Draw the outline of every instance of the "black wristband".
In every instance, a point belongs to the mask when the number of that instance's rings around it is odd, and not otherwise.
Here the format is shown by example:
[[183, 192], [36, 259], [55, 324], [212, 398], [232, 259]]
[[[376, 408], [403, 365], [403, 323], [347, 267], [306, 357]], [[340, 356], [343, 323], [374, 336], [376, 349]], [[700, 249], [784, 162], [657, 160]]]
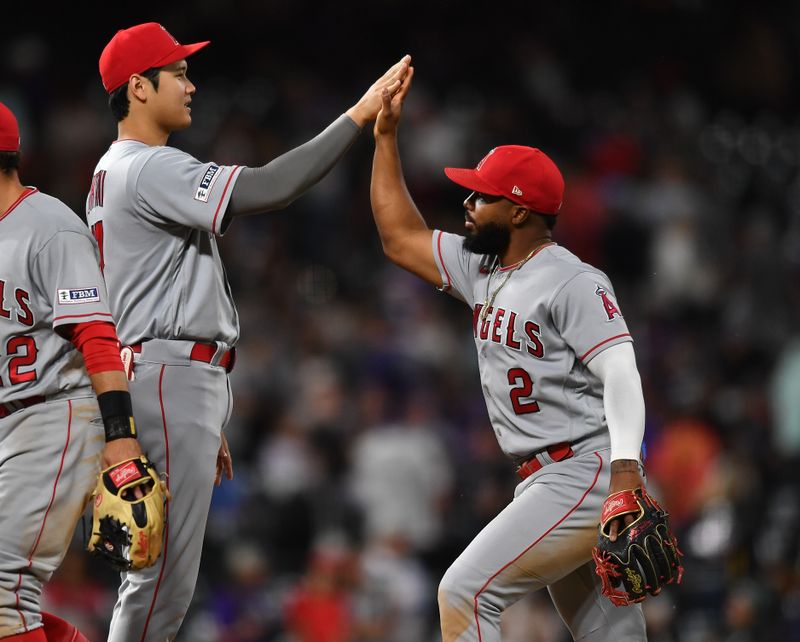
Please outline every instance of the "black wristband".
[[97, 398], [104, 426], [106, 442], [124, 438], [136, 438], [136, 431], [133, 416], [131, 398], [129, 392], [113, 390], [100, 394]]

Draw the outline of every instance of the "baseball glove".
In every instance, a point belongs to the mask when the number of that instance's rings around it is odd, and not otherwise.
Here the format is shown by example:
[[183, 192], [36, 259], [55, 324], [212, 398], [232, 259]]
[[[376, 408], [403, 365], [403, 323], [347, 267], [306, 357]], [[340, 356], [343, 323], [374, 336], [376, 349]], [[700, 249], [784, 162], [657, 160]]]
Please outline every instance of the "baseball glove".
[[[683, 567], [680, 561], [681, 554], [676, 539], [669, 529], [668, 514], [642, 487], [613, 493], [603, 503], [598, 541], [592, 552], [596, 567], [596, 572], [602, 580], [602, 591], [616, 607], [644, 601], [648, 594], [657, 595], [666, 584], [680, 583], [683, 575]], [[634, 515], [634, 521], [619, 531], [616, 542], [609, 539], [609, 525], [614, 518], [623, 518], [629, 514]]]
[[[151, 463], [144, 455], [124, 461], [101, 471], [93, 496], [93, 512], [92, 531], [87, 549], [117, 570], [124, 571], [136, 570], [153, 565], [160, 554], [165, 523], [165, 505], [169, 497], [165, 482], [160, 479]], [[141, 487], [143, 496], [137, 499], [135, 495], [135, 487]]]

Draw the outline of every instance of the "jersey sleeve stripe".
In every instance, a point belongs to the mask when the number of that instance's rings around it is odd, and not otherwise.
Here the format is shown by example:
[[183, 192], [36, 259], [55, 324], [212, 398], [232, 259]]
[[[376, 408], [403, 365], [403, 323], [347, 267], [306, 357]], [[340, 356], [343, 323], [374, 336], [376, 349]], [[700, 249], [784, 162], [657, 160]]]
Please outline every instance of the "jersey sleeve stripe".
[[450, 289], [452, 281], [443, 258], [441, 244], [443, 232], [439, 229], [437, 240], [437, 248], [439, 259], [440, 264], [445, 277], [445, 281], [442, 286], [441, 290], [446, 291]]
[[111, 313], [99, 312], [94, 312], [92, 313], [82, 314], [64, 315], [53, 318], [53, 322], [65, 319], [80, 318], [99, 316], [114, 318]]
[[234, 166], [224, 188], [215, 212], [212, 224], [212, 230], [215, 235], [220, 231], [217, 225], [217, 221], [222, 205], [225, 201], [225, 196], [233, 179], [242, 168], [239, 166]]
[[623, 333], [609, 338], [597, 344], [591, 348], [581, 356], [578, 358], [582, 361], [584, 361], [586, 357], [599, 348], [604, 345], [612, 341], [625, 337], [631, 337], [630, 333]]

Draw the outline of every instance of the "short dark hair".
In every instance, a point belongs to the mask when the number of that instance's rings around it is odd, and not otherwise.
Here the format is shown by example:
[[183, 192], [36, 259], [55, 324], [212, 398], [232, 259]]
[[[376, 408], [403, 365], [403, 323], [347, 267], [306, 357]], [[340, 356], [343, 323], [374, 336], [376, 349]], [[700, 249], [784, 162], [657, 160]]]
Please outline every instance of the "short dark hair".
[[2, 151], [0, 154], [0, 172], [6, 175], [10, 175], [14, 171], [18, 170], [20, 163], [20, 156], [19, 152], [7, 151]]
[[[128, 116], [130, 104], [127, 94], [127, 82], [110, 93], [108, 101], [111, 111], [117, 122], [121, 121]], [[160, 67], [157, 68], [153, 67], [139, 74], [150, 80], [157, 92], [158, 91]]]
[[531, 214], [542, 219], [548, 230], [552, 231], [556, 225], [557, 219], [557, 215], [553, 214], [546, 214], [535, 210], [515, 201], [511, 201], [507, 197], [499, 196], [497, 197], [489, 197], [497, 199], [505, 198], [515, 205], [526, 207]]
[[530, 210], [533, 214], [541, 218], [544, 222], [548, 230], [553, 230], [556, 224], [557, 220], [557, 215], [545, 214], [537, 212]]

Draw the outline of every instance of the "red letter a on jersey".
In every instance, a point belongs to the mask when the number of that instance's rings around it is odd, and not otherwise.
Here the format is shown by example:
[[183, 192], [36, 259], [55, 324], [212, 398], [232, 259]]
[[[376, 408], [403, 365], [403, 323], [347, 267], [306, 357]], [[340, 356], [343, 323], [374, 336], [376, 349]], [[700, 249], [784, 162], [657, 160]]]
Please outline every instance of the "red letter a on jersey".
[[615, 303], [611, 299], [605, 289], [598, 285], [595, 294], [601, 297], [603, 306], [609, 320], [613, 320], [616, 315], [622, 317], [621, 313]]

